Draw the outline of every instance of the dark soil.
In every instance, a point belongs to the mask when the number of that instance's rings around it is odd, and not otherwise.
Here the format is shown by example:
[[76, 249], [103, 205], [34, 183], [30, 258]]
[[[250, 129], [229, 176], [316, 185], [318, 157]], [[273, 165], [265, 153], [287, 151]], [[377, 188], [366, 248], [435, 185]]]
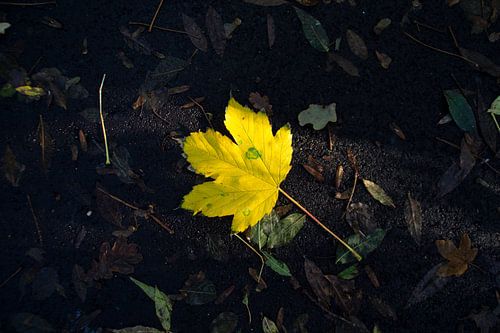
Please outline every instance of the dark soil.
[[[343, 39], [340, 53], [360, 67], [360, 78], [350, 77], [334, 65], [332, 72], [326, 72], [326, 55], [309, 46], [292, 6], [260, 7], [236, 1], [166, 1], [156, 23], [161, 26], [182, 29], [181, 11], [194, 18], [204, 28], [205, 14], [211, 4], [228, 23], [238, 16], [243, 22], [228, 42], [222, 59], [210, 48], [207, 53], [197, 52], [189, 66], [169, 85], [191, 85], [190, 92], [171, 97], [159, 113], [167, 122], [162, 121], [148, 109], [131, 109], [148, 70], [154, 69], [159, 60], [128, 48], [118, 28], [132, 21], [150, 22], [158, 1], [60, 1], [57, 6], [23, 7], [1, 6], [12, 26], [1, 39], [3, 50], [21, 40], [25, 49], [17, 60], [23, 68], [57, 67], [68, 77], [78, 76], [91, 95], [82, 101], [69, 100], [68, 111], [42, 101], [27, 103], [12, 98], [2, 100], [0, 146], [2, 153], [9, 144], [19, 161], [27, 166], [17, 188], [3, 179], [0, 183], [0, 283], [21, 267], [21, 271], [1, 287], [0, 331], [14, 332], [9, 320], [15, 313], [28, 312], [42, 316], [59, 331], [75, 329], [74, 318], [98, 310], [102, 311], [88, 327], [119, 328], [140, 325], [159, 327], [152, 302], [121, 273], [89, 290], [86, 302], [79, 300], [71, 282], [73, 265], [78, 264], [87, 270], [98, 256], [101, 243], [115, 241], [112, 232], [117, 229], [97, 212], [95, 190], [97, 182], [115, 196], [143, 208], [152, 203], [175, 233], [170, 234], [150, 220], [138, 218], [139, 228], [128, 240], [138, 245], [145, 260], [135, 266], [133, 277], [175, 295], [190, 275], [203, 270], [219, 292], [234, 284], [235, 290], [224, 303], [193, 306], [180, 301], [174, 303], [172, 326], [175, 332], [207, 332], [212, 320], [224, 310], [238, 314], [240, 330], [260, 332], [262, 316], [274, 319], [281, 306], [285, 311], [285, 326], [292, 332], [293, 323], [300, 314], [309, 314], [308, 332], [335, 332], [335, 322], [284, 278], [266, 268], [263, 276], [269, 288], [259, 293], [254, 292], [254, 282], [248, 274], [248, 267], [259, 268], [259, 259], [230, 233], [230, 218], [206, 218], [178, 209], [183, 196], [204, 179], [179, 166], [182, 150], [170, 136], [173, 130], [184, 134], [208, 128], [203, 114], [198, 108], [179, 109], [190, 97], [205, 96], [204, 109], [213, 115], [213, 126], [224, 133], [224, 108], [231, 94], [246, 105], [250, 91], [268, 95], [273, 106], [272, 122], [275, 129], [289, 121], [293, 132], [293, 167], [282, 187], [344, 238], [353, 232], [343, 218], [346, 202], [335, 199], [334, 174], [338, 163], [346, 168], [343, 190], [352, 185], [353, 175], [345, 154], [349, 148], [356, 154], [362, 175], [380, 184], [395, 201], [396, 209], [379, 205], [360, 185], [353, 200], [368, 204], [378, 225], [389, 230], [382, 244], [362, 262], [355, 286], [363, 292], [363, 302], [357, 317], [371, 330], [376, 323], [383, 332], [471, 332], [476, 330], [474, 322], [465, 318], [474, 310], [497, 306], [495, 277], [490, 271], [499, 258], [499, 212], [500, 176], [481, 162], [455, 191], [437, 199], [437, 183], [444, 171], [459, 157], [459, 151], [435, 139], [436, 135], [459, 145], [463, 134], [453, 122], [439, 127], [436, 123], [448, 112], [442, 89], [457, 89], [452, 73], [464, 89], [476, 91], [476, 79], [482, 80], [483, 94], [488, 104], [500, 93], [496, 79], [477, 71], [462, 60], [420, 46], [403, 35], [399, 22], [412, 5], [406, 1], [361, 1], [355, 8], [345, 4], [322, 4], [305, 9], [322, 22], [332, 42], [350, 27], [364, 37], [371, 55], [367, 61], [356, 60]], [[409, 308], [404, 308], [415, 286], [432, 267], [443, 260], [435, 247], [435, 239], [458, 240], [466, 232], [480, 251], [473, 267], [428, 299]], [[336, 243], [309, 219], [292, 243], [272, 253], [286, 263], [303, 288], [309, 288], [303, 269], [304, 256], [314, 261], [325, 273], [336, 274], [346, 267], [335, 265]], [[104, 88], [104, 107], [107, 114], [107, 134], [111, 142], [129, 149], [132, 169], [142, 177], [151, 194], [135, 184], [125, 184], [113, 175], [98, 175], [95, 168], [105, 161], [95, 142], [103, 143], [99, 124], [85, 119], [78, 112], [97, 105], [99, 83], [104, 72], [107, 76]], [[496, 61], [500, 43], [490, 43], [484, 34], [471, 35], [470, 26], [459, 6], [449, 8], [445, 1], [423, 1], [423, 8], [409, 17], [439, 28], [452, 27], [461, 46], [481, 53]], [[45, 266], [56, 268], [66, 296], [55, 293], [43, 301], [33, 299], [29, 287], [22, 298], [19, 283], [33, 263], [24, 253], [34, 247], [42, 247], [45, 252]], [[296, 115], [311, 103], [326, 104], [336, 102], [340, 123], [331, 127], [336, 139], [332, 152], [328, 148], [328, 132], [299, 126]], [[145, 35], [150, 44], [166, 55], [188, 59], [195, 49], [186, 35], [156, 31]], [[423, 233], [420, 247], [411, 238], [404, 221], [404, 204], [409, 191], [423, 206]], [[36, 135], [40, 113], [56, 144], [48, 173], [40, 168], [40, 150]], [[427, 43], [455, 53], [451, 36], [411, 24], [403, 28]], [[310, 154], [325, 166], [325, 183], [319, 183], [301, 167]], [[225, 260], [213, 260], [207, 249], [207, 236], [220, 236]], [[78, 145], [78, 130], [86, 132], [90, 145], [89, 152], [80, 152], [77, 162], [71, 160], [71, 145]], [[395, 309], [397, 321], [383, 317], [368, 300], [376, 296]], [[276, 43], [270, 50], [267, 43], [266, 14], [272, 14], [276, 25]], [[376, 48], [394, 58], [389, 70], [382, 69], [373, 54]], [[383, 17], [390, 17], [394, 23], [378, 37], [371, 28]], [[38, 22], [47, 15], [65, 24], [63, 29], [54, 29]], [[242, 301], [244, 286], [250, 285], [249, 305], [252, 315], [251, 324]], [[39, 241], [26, 195], [30, 196], [43, 240], [43, 247]], [[116, 55], [122, 49], [136, 66], [127, 70]], [[368, 264], [380, 280], [380, 288], [375, 288], [364, 271]], [[393, 121], [400, 126], [408, 139], [402, 141], [389, 128]], [[75, 248], [75, 239], [83, 227], [88, 231], [79, 248]], [[81, 55], [82, 39], [88, 39], [88, 55]], [[492, 167], [500, 169], [500, 162], [486, 152]], [[124, 225], [135, 223], [130, 211], [124, 209], [128, 217]], [[489, 189], [475, 182], [480, 178], [492, 185]], [[277, 205], [288, 204], [281, 196]], [[489, 29], [498, 32], [499, 24]]]

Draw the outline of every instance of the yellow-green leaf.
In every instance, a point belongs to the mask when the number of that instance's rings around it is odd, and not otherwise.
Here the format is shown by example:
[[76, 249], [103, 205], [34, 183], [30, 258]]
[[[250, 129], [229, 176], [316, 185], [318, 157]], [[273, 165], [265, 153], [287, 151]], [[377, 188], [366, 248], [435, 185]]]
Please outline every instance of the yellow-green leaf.
[[266, 114], [262, 112], [257, 113], [241, 105], [232, 98], [226, 108], [225, 125], [232, 136], [233, 140], [210, 128], [205, 132], [193, 132], [185, 139], [184, 150], [188, 161], [197, 173], [213, 178], [214, 180], [195, 186], [191, 192], [185, 196], [181, 207], [188, 210], [192, 210], [195, 214], [200, 212], [209, 217], [234, 215], [232, 226], [233, 231], [240, 232], [255, 224], [265, 215], [271, 212], [278, 198], [279, 185], [286, 177], [291, 168], [292, 146], [292, 134], [288, 125], [284, 126], [273, 135], [272, 128]]
[[380, 186], [373, 182], [367, 179], [363, 179], [363, 183], [365, 187], [373, 198], [380, 202], [381, 204], [395, 208], [395, 206], [392, 200]]
[[31, 97], [39, 97], [45, 95], [45, 92], [43, 88], [39, 87], [35, 87], [27, 85], [25, 86], [20, 86], [16, 88], [16, 91], [20, 93], [21, 94]]

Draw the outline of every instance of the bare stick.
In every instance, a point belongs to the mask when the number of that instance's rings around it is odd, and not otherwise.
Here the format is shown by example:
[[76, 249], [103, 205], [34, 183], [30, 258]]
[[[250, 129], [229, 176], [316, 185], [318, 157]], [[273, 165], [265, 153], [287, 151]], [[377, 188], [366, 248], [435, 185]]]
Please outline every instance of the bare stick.
[[263, 256], [254, 248], [247, 242], [241, 237], [237, 234], [234, 234], [234, 237], [235, 236], [242, 242], [252, 251], [260, 258], [261, 262], [261, 269], [260, 267], [257, 283], [260, 283], [260, 281], [262, 273], [265, 263]]
[[103, 113], [102, 102], [102, 91], [104, 83], [106, 76], [104, 73], [99, 90], [99, 109], [101, 124], [102, 129], [103, 133], [105, 149], [106, 160], [105, 163], [106, 165], [110, 165], [111, 163], [109, 155], [109, 150], [107, 140], [106, 130], [105, 125]]
[[18, 269], [13, 273], [5, 280], [0, 284], [0, 288], [2, 288], [4, 286], [13, 278], [22, 270], [22, 267], [18, 267]]
[[450, 52], [434, 47], [423, 42], [411, 35], [406, 32], [402, 33], [417, 43], [423, 46], [438, 52], [452, 56], [459, 58], [477, 67], [477, 64], [467, 58], [455, 53]]
[[[153, 25], [153, 28], [156, 29], [164, 31], [182, 34], [185, 34], [196, 38], [200, 38], [199, 37], [188, 33], [188, 32], [181, 30], [174, 29], [170, 28], [160, 27], [162, 26]], [[149, 27], [149, 24], [141, 22], [134, 22], [132, 21], [127, 24], [132, 25], [133, 25]]]
[[44, 247], [43, 246], [43, 240], [41, 230], [39, 225], [38, 220], [34, 211], [32, 204], [31, 199], [29, 194], [27, 194], [27, 199], [29, 206], [33, 219], [36, 229], [40, 246]]
[[213, 129], [213, 126], [209, 117], [202, 105], [192, 98], [188, 96], [189, 99], [196, 105], [201, 109], [210, 127]]
[[155, 12], [153, 17], [150, 23], [148, 30], [148, 32], [151, 32], [153, 28], [153, 26], [155, 22], [161, 8], [163, 4], [164, 0], [160, 0], [160, 1]]
[[0, 5], [17, 6], [34, 6], [51, 5], [55, 5], [57, 4], [56, 1], [48, 1], [46, 2], [25, 3], [9, 2], [0, 2]]
[[452, 37], [454, 44], [458, 51], [460, 48], [454, 33], [451, 27], [452, 26], [448, 26], [448, 29]]

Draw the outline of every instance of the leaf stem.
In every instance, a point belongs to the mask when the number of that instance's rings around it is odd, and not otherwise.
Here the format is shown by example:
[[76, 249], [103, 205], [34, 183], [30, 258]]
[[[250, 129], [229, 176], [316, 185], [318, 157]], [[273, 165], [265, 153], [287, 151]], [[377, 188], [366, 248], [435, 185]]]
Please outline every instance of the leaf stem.
[[315, 222], [338, 241], [345, 247], [355, 256], [358, 261], [362, 261], [362, 256], [357, 252], [348, 244], [337, 235], [321, 222], [304, 207], [286, 192], [280, 188], [278, 188], [281, 193], [289, 200], [293, 203], [299, 208]]
[[260, 258], [261, 262], [261, 266], [259, 272], [258, 279], [257, 283], [260, 283], [260, 281], [263, 270], [265, 264], [264, 257], [254, 248], [246, 241], [241, 237], [237, 234], [236, 233], [232, 235], [236, 236], [241, 242], [242, 242]]
[[491, 115], [498, 131], [500, 134], [500, 127], [498, 122], [495, 116], [495, 114], [491, 113]]
[[106, 160], [105, 165], [110, 165], [111, 164], [109, 154], [109, 150], [107, 140], [106, 130], [105, 126], [103, 113], [102, 106], [102, 91], [104, 83], [106, 76], [104, 73], [99, 90], [99, 111], [104, 140], [105, 150]]

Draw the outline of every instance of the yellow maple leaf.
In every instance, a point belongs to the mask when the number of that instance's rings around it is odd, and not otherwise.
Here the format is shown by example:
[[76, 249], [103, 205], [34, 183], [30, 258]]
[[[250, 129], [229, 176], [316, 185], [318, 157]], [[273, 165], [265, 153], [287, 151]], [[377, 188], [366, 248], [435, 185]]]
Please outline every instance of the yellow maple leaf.
[[442, 256], [449, 261], [438, 269], [438, 275], [443, 277], [455, 275], [456, 276], [460, 276], [466, 272], [469, 264], [473, 262], [477, 254], [478, 250], [477, 248], [472, 248], [471, 240], [465, 232], [461, 238], [458, 249], [451, 240], [436, 240], [436, 245], [441, 256]]
[[292, 134], [288, 125], [281, 127], [274, 136], [267, 114], [260, 112], [255, 112], [239, 104], [235, 99], [231, 98], [226, 109], [225, 120], [224, 124], [232, 136], [233, 140], [212, 129], [202, 132], [191, 133], [184, 142], [184, 151], [189, 162], [196, 172], [214, 180], [193, 187], [192, 191], [184, 197], [181, 207], [193, 211], [195, 215], [200, 212], [209, 217], [234, 215], [231, 229], [235, 232], [241, 232], [254, 225], [265, 215], [271, 212], [277, 200], [281, 182], [285, 179], [291, 168], [292, 148]]

